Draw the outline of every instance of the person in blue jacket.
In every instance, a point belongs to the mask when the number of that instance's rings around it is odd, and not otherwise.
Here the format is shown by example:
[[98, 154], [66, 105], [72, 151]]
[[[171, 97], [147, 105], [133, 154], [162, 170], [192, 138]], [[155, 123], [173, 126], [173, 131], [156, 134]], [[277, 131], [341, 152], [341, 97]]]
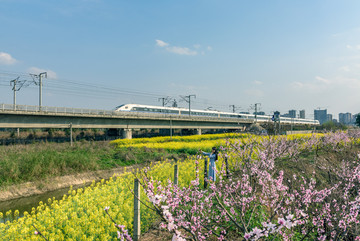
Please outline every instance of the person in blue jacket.
[[216, 147], [213, 147], [211, 153], [204, 152], [200, 150], [203, 154], [204, 155], [208, 156], [210, 160], [209, 166], [208, 177], [209, 180], [216, 181], [216, 167], [215, 163], [218, 159], [218, 152]]

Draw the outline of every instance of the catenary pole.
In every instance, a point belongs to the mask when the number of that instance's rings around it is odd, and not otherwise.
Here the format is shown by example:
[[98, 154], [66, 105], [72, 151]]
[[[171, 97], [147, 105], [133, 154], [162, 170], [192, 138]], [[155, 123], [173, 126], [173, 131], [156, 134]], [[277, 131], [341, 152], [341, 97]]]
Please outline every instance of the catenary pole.
[[39, 76], [39, 110], [41, 110], [42, 104], [42, 76], [46, 76], [44, 77], [47, 78], [47, 72], [42, 72], [44, 73], [40, 73]]

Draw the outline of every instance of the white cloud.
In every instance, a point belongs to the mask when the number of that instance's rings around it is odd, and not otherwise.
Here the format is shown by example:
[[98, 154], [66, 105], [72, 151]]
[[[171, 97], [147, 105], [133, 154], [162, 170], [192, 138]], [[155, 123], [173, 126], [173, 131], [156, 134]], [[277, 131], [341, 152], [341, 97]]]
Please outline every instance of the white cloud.
[[345, 72], [350, 72], [350, 67], [348, 66], [343, 66], [338, 69]]
[[347, 45], [346, 47], [349, 49], [360, 50], [360, 45]]
[[156, 40], [156, 45], [160, 47], [165, 48], [168, 52], [177, 54], [182, 55], [196, 55], [198, 54], [197, 51], [192, 50], [186, 47], [170, 46], [171, 45], [161, 40]]
[[156, 40], [156, 45], [160, 47], [165, 47], [169, 45], [169, 44], [161, 40]]
[[316, 76], [315, 79], [322, 83], [326, 84], [330, 84], [331, 81], [322, 77], [318, 76]]
[[17, 62], [18, 61], [9, 54], [4, 52], [0, 52], [0, 64], [9, 65], [13, 64]]
[[168, 47], [165, 49], [169, 52], [181, 55], [197, 55], [197, 52], [189, 49], [190, 48], [183, 47], [179, 47], [175, 46], [173, 47]]
[[202, 45], [198, 44], [193, 45], [193, 49], [187, 48], [189, 47], [174, 46], [170, 45], [170, 44], [158, 39], [154, 41], [156, 41], [156, 46], [164, 48], [168, 52], [177, 54], [182, 55], [193, 55], [191, 56], [198, 55], [198, 54], [205, 55], [206, 53], [206, 51], [212, 51], [212, 47], [211, 46], [203, 47]]
[[32, 74], [39, 74], [45, 72], [47, 72], [47, 77], [51, 79], [57, 79], [57, 75], [54, 71], [50, 70], [47, 70], [35, 67], [32, 67], [28, 69], [28, 72]]
[[293, 82], [289, 85], [291, 89], [296, 91], [301, 89], [302, 91], [314, 93], [326, 93], [333, 92], [335, 91], [340, 93], [341, 92], [345, 93], [354, 90], [360, 90], [360, 80], [359, 78], [339, 76], [336, 76], [330, 79], [326, 79], [322, 77], [318, 76], [314, 78], [318, 81], [313, 81]]
[[264, 83], [261, 81], [255, 80], [253, 83], [256, 85], [262, 85]]
[[304, 87], [304, 84], [301, 82], [293, 82], [291, 85], [292, 88], [299, 89]]

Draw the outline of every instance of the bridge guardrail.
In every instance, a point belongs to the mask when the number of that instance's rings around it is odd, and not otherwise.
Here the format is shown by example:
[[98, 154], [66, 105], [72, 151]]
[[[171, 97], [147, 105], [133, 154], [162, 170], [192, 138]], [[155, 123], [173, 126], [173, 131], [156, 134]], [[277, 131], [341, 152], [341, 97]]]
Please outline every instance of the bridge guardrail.
[[5, 111], [14, 111], [35, 112], [39, 112], [58, 113], [79, 114], [84, 114], [105, 115], [115, 115], [118, 114], [114, 111], [108, 110], [86, 109], [80, 108], [58, 107], [51, 107], [45, 106], [39, 107], [41, 106], [22, 105], [4, 104], [0, 104], [0, 110]]
[[[125, 112], [118, 112], [111, 110], [86, 109], [80, 108], [58, 107], [50, 107], [46, 106], [38, 107], [40, 106], [22, 105], [4, 104], [0, 104], [0, 111], [7, 111], [35, 113], [51, 113], [74, 114], [96, 115], [101, 116], [116, 116], [139, 117], [155, 117], [164, 116], [176, 119], [181, 118], [187, 118], [187, 116], [175, 114], [163, 113], [147, 113]], [[209, 119], [208, 117], [196, 116], [191, 116], [191, 118], [202, 119]]]

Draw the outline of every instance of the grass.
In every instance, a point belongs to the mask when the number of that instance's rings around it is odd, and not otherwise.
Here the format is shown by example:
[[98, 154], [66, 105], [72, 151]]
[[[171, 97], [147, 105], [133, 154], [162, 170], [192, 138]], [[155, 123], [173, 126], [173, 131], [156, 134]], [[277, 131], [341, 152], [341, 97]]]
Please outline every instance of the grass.
[[116, 167], [125, 166], [147, 162], [157, 161], [168, 158], [169, 159], [180, 158], [182, 154], [171, 154], [161, 150], [152, 150], [145, 148], [137, 149], [127, 148], [114, 148], [107, 142], [90, 142], [82, 141], [74, 143], [74, 147], [70, 147], [68, 143], [37, 143], [26, 145], [0, 146], [0, 187], [32, 181], [39, 180], [49, 177], [68, 175], [90, 171], [111, 169]]

